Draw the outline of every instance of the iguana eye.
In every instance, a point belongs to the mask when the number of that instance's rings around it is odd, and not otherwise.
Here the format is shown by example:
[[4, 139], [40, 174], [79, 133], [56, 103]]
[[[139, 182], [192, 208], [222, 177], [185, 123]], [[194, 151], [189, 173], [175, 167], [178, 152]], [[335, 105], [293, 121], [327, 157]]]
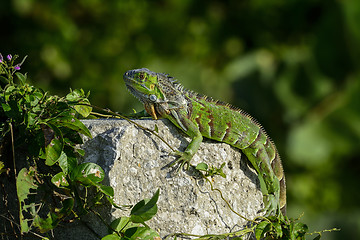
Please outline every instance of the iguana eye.
[[150, 95], [149, 99], [154, 102], [158, 101], [157, 100], [157, 97], [156, 96], [152, 94], [153, 95]]
[[140, 73], [139, 78], [140, 80], [144, 80], [145, 78], [145, 74], [144, 73]]

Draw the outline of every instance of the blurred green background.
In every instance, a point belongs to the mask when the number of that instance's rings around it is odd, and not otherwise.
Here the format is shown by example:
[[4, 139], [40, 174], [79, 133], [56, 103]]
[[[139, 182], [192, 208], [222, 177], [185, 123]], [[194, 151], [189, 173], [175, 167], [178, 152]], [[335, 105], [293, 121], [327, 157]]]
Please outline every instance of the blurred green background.
[[28, 73], [33, 84], [61, 97], [71, 88], [82, 88], [86, 91], [91, 91], [90, 99], [93, 104], [124, 113], [130, 113], [132, 108], [140, 110], [142, 106], [126, 91], [122, 78], [123, 73], [130, 69], [145, 67], [157, 72], [166, 72], [179, 79], [185, 87], [227, 102], [242, 108], [259, 120], [276, 143], [282, 157], [287, 176], [288, 194], [288, 215], [295, 218], [304, 213], [302, 221], [308, 224], [311, 231], [334, 228], [342, 228], [340, 232], [324, 234], [324, 239], [360, 239], [360, 66], [360, 0], [327, 1], [313, 0], [220, 0], [216, 1], [194, 0], [147, 1], [141, 0], [118, 1], [82, 0], [67, 1], [63, 0], [1, 0], [0, 5], [0, 52], [5, 56], [10, 53], [28, 57], [21, 70]]

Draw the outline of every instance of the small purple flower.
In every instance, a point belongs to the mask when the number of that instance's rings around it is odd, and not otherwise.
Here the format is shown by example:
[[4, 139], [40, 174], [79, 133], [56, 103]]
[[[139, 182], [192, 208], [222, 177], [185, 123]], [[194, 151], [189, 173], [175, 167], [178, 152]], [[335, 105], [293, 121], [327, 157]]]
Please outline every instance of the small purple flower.
[[10, 61], [12, 59], [12, 55], [10, 53], [8, 56], [7, 54], [7, 59]]
[[4, 62], [3, 61], [3, 57], [1, 53], [0, 54], [0, 63]]
[[14, 66], [15, 71], [16, 70], [20, 70], [20, 64], [18, 64]]

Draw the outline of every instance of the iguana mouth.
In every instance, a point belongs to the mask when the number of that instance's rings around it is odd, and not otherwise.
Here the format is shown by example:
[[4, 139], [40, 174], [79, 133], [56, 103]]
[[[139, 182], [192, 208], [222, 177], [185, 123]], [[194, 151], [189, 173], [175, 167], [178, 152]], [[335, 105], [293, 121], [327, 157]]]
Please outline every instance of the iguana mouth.
[[153, 119], [157, 120], [159, 115], [159, 114], [156, 113], [155, 107], [153, 103], [149, 103], [149, 102], [143, 100], [141, 95], [139, 95], [137, 91], [133, 88], [130, 85], [126, 84], [128, 91], [139, 100], [140, 100], [144, 105], [145, 110], [153, 117]]
[[144, 102], [142, 99], [142, 98], [139, 94], [131, 85], [126, 83], [126, 86], [129, 92], [140, 101], [143, 102]]

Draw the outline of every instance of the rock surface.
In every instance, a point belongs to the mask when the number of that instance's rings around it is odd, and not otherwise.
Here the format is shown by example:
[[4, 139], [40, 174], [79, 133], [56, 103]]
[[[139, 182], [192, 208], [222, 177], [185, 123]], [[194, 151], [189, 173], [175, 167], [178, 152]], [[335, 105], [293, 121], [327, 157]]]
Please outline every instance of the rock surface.
[[[150, 198], [160, 188], [160, 196], [158, 202], [158, 213], [147, 223], [151, 228], [159, 232], [162, 238], [171, 233], [180, 232], [200, 235], [226, 233], [232, 231], [240, 230], [247, 222], [232, 212], [221, 198], [219, 192], [210, 190], [210, 185], [202, 179], [196, 179], [190, 172], [180, 171], [165, 167], [176, 158], [168, 155], [173, 151], [156, 136], [124, 120], [84, 120], [83, 122], [89, 129], [94, 139], [85, 139], [84, 148], [86, 153], [82, 161], [98, 163], [104, 170], [107, 176], [106, 180], [115, 190], [115, 201], [120, 205], [134, 204], [145, 198]], [[224, 172], [227, 178], [216, 176], [211, 179], [214, 187], [222, 191], [224, 197], [238, 213], [250, 219], [254, 218], [263, 205], [262, 197], [257, 176], [248, 166], [246, 158], [241, 158], [241, 152], [227, 144], [205, 140], [191, 162], [194, 166], [201, 161], [218, 168], [225, 162]], [[135, 122], [153, 130], [156, 124], [159, 131], [159, 135], [175, 149], [184, 150], [190, 140], [167, 120], [136, 120]], [[108, 219], [113, 219], [122, 216], [128, 216], [129, 212], [119, 210], [114, 208], [108, 211]], [[107, 235], [106, 227], [96, 227], [99, 220], [90, 218], [88, 225], [95, 227], [97, 233], [102, 236]]]

